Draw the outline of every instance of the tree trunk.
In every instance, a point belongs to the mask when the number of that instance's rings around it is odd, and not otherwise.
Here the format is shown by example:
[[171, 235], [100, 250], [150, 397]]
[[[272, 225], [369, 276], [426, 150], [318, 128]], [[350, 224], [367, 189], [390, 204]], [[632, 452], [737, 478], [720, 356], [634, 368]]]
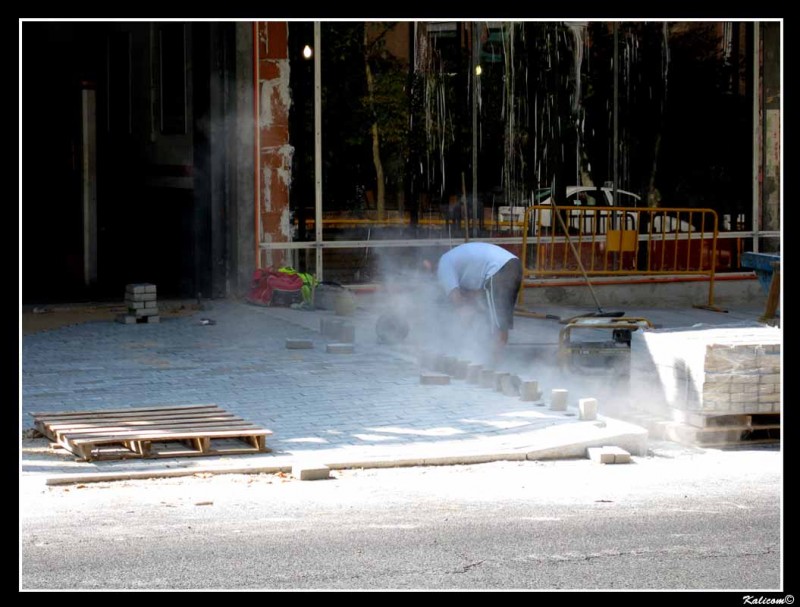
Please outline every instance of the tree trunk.
[[371, 126], [373, 162], [376, 170], [377, 188], [377, 217], [378, 221], [383, 220], [385, 212], [385, 181], [384, 172], [380, 155], [380, 141], [378, 125], [374, 110], [374, 78], [369, 63], [369, 43], [367, 29], [365, 26], [364, 31], [364, 59], [368, 93], [369, 104], [372, 115], [373, 121]]
[[653, 208], [657, 208], [660, 204], [660, 194], [655, 187], [655, 180], [657, 172], [657, 164], [661, 141], [661, 130], [658, 131], [654, 147], [654, 156], [648, 184], [647, 199], [647, 206]]

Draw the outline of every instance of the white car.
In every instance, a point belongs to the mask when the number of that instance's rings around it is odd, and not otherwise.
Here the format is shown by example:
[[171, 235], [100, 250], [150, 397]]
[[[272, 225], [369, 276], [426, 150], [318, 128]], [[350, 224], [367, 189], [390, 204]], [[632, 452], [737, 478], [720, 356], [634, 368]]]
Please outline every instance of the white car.
[[[594, 211], [591, 207], [607, 207], [612, 206], [638, 209], [641, 205], [641, 197], [631, 192], [617, 189], [616, 194], [616, 204], [614, 204], [614, 188], [606, 187], [598, 188], [594, 186], [567, 186], [566, 191], [565, 202], [557, 206], [570, 206], [581, 207], [580, 210], [570, 211], [565, 220], [572, 232], [588, 234], [604, 234], [607, 228], [636, 231], [640, 213], [632, 211], [613, 212], [609, 220], [608, 211]], [[662, 231], [662, 222], [666, 224], [663, 231], [667, 233], [678, 231], [685, 232], [691, 229], [689, 223], [671, 216], [663, 216], [657, 213], [652, 216], [652, 231], [657, 233]], [[551, 229], [551, 211], [541, 210], [541, 223], [535, 212], [531, 216], [531, 232], [535, 233], [538, 225], [546, 231]], [[550, 188], [537, 190], [535, 197], [536, 205], [551, 205], [552, 201]], [[524, 213], [525, 207], [514, 207]], [[520, 214], [520, 224], [523, 219]]]
[[[613, 188], [609, 187], [598, 188], [594, 186], [567, 186], [566, 191], [565, 202], [558, 206], [605, 206], [638, 207], [641, 203], [641, 197], [628, 191], [617, 189], [616, 194], [616, 204], [614, 204]], [[535, 195], [536, 204], [543, 205], [551, 204], [550, 188], [538, 189]]]
[[[609, 206], [636, 207], [641, 203], [641, 199], [638, 195], [622, 190], [617, 190], [617, 204], [613, 205], [613, 189], [606, 187], [599, 189], [593, 186], [567, 186], [566, 191], [566, 201], [561, 206], [592, 207], [596, 206], [605, 207]], [[606, 212], [598, 212], [587, 210], [582, 210], [569, 213], [568, 224], [573, 231], [582, 231], [588, 234], [594, 230], [592, 224], [598, 219], [602, 221], [597, 227], [598, 233], [605, 233], [605, 223]], [[498, 218], [501, 224], [522, 225], [527, 207], [523, 206], [500, 206], [498, 210]], [[538, 226], [548, 232], [551, 226], [551, 212], [547, 210], [530, 214], [531, 233], [535, 233]], [[537, 190], [534, 197], [536, 205], [550, 205], [552, 201], [550, 188]], [[633, 225], [629, 225], [624, 229], [635, 229], [635, 214], [629, 214], [628, 223], [633, 221]], [[619, 212], [619, 219], [621, 222], [624, 212]], [[584, 224], [581, 230], [580, 223]]]

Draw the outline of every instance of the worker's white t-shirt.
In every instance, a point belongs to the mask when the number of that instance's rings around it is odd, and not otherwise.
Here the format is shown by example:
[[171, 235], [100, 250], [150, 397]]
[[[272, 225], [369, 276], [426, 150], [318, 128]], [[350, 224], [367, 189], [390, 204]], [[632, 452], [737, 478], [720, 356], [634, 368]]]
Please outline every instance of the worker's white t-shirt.
[[437, 272], [438, 279], [448, 296], [453, 289], [459, 287], [470, 290], [482, 289], [486, 281], [498, 271], [510, 260], [517, 256], [501, 247], [490, 243], [478, 242], [470, 242], [458, 246], [445, 253], [439, 260]]

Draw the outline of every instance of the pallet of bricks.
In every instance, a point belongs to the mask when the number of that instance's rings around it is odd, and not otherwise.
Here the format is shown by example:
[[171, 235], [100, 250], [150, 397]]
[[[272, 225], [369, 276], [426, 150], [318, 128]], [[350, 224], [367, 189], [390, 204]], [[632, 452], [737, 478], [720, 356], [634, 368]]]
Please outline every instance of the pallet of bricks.
[[773, 343], [730, 343], [712, 343], [707, 345], [704, 360], [704, 381], [702, 387], [702, 407], [693, 411], [674, 411], [670, 435], [680, 441], [705, 446], [719, 446], [746, 443], [771, 443], [780, 441], [780, 345]]
[[648, 389], [639, 400], [653, 403], [652, 410], [668, 420], [660, 424], [658, 430], [669, 440], [697, 446], [719, 446], [761, 443], [781, 443], [781, 348], [779, 331], [773, 327], [751, 326], [712, 328], [700, 325], [690, 328], [648, 331], [632, 339], [632, 376], [646, 382]]
[[127, 312], [117, 316], [117, 321], [124, 324], [147, 323], [158, 323], [160, 320], [157, 299], [156, 285], [148, 283], [135, 283], [126, 285], [125, 298], [125, 304], [127, 308]]

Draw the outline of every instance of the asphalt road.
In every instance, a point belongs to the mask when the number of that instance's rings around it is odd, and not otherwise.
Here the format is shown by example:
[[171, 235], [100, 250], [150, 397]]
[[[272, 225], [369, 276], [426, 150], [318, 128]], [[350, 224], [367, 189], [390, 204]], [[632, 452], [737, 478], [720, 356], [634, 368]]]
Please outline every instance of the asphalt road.
[[774, 448], [725, 451], [684, 448], [665, 442], [630, 465], [601, 465], [585, 460], [493, 463], [475, 466], [340, 471], [331, 480], [303, 482], [281, 475], [225, 475], [49, 487], [22, 480], [20, 522], [21, 590], [81, 589], [358, 590], [363, 589], [572, 590], [735, 590], [750, 594], [783, 589], [781, 549], [781, 453]]

